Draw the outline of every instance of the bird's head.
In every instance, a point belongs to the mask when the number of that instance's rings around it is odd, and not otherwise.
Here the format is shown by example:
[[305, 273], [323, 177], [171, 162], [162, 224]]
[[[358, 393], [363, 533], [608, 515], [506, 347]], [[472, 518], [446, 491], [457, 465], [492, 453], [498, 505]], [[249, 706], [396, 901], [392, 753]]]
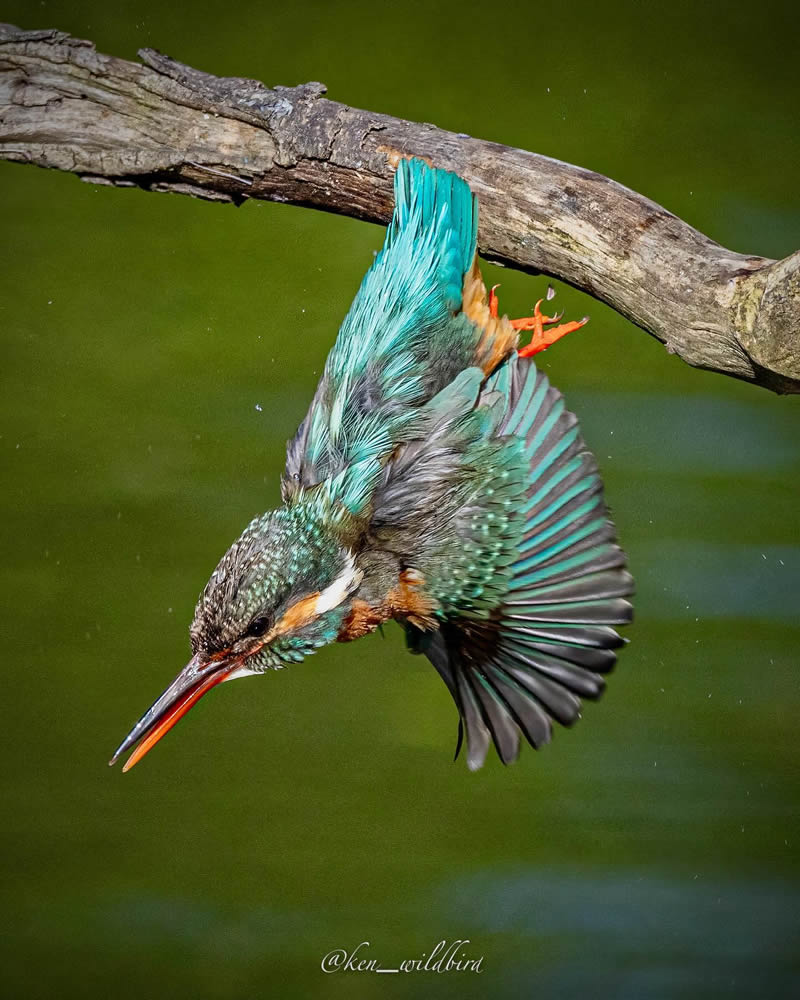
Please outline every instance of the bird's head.
[[198, 601], [191, 629], [192, 659], [140, 720], [115, 752], [110, 764], [139, 741], [123, 770], [129, 770], [210, 689], [223, 681], [279, 668], [297, 661], [336, 638], [362, 577], [349, 550], [326, 525], [315, 506], [300, 504], [256, 517], [218, 563]]

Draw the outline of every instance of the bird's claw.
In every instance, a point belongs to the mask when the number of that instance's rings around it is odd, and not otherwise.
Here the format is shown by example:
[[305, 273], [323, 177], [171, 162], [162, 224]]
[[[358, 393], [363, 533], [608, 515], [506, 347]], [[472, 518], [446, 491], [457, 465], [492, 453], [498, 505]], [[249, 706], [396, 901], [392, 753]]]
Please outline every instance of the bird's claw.
[[[530, 357], [544, 350], [565, 335], [582, 327], [588, 322], [589, 316], [584, 317], [579, 321], [571, 321], [546, 331], [544, 327], [559, 323], [565, 314], [563, 310], [552, 317], [541, 313], [541, 305], [544, 299], [539, 299], [535, 305], [532, 316], [510, 321], [512, 328], [518, 331], [532, 331], [532, 338], [528, 345], [517, 350], [520, 357]], [[499, 312], [499, 302], [496, 290], [500, 285], [495, 285], [489, 290], [488, 305], [490, 316], [496, 318]], [[548, 284], [545, 300], [550, 301], [555, 297], [555, 289]]]
[[[579, 321], [572, 321], [556, 326], [552, 324], [559, 324], [564, 314], [563, 310], [552, 317], [542, 313], [541, 306], [544, 299], [539, 299], [535, 305], [532, 316], [511, 320], [511, 326], [518, 331], [532, 331], [531, 341], [524, 347], [517, 350], [520, 357], [530, 357], [544, 350], [565, 335], [582, 327], [588, 322], [589, 316], [584, 317]], [[496, 289], [500, 286], [494, 285], [489, 293], [489, 314], [495, 318], [498, 314], [499, 305]], [[545, 300], [550, 301], [556, 294], [552, 286], [548, 286]], [[545, 330], [545, 326], [551, 326], [553, 329]]]
[[498, 313], [499, 301], [495, 290], [501, 286], [497, 284], [490, 289], [488, 303], [490, 316], [497, 319]]

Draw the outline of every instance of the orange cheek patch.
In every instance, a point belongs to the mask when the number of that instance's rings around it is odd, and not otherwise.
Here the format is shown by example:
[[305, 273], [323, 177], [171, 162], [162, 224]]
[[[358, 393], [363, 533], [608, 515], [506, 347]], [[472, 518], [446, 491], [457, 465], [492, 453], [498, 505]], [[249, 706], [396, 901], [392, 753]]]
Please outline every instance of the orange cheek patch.
[[317, 592], [293, 604], [276, 625], [273, 631], [275, 635], [285, 634], [297, 630], [316, 617], [316, 604], [321, 593]]

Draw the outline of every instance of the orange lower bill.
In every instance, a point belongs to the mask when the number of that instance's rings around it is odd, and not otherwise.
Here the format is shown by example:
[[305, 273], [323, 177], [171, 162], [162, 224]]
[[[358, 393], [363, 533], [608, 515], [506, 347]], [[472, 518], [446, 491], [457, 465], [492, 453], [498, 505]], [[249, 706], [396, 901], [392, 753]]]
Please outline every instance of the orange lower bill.
[[188, 712], [199, 699], [215, 686], [226, 679], [239, 663], [235, 663], [228, 669], [223, 669], [209, 675], [196, 686], [181, 696], [177, 700], [138, 745], [126, 762], [122, 769], [123, 773], [128, 771], [146, 755], [175, 724]]

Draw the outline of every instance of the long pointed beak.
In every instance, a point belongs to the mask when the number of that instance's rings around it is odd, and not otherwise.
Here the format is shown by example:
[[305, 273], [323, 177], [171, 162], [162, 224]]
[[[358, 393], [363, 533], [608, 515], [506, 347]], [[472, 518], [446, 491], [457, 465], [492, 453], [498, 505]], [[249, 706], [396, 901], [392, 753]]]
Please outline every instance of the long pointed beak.
[[189, 710], [201, 697], [219, 683], [225, 680], [240, 664], [241, 658], [222, 660], [202, 660], [196, 655], [136, 724], [114, 753], [108, 765], [113, 765], [120, 756], [141, 740], [138, 746], [123, 767], [123, 772], [127, 771], [146, 755], [155, 745]]

